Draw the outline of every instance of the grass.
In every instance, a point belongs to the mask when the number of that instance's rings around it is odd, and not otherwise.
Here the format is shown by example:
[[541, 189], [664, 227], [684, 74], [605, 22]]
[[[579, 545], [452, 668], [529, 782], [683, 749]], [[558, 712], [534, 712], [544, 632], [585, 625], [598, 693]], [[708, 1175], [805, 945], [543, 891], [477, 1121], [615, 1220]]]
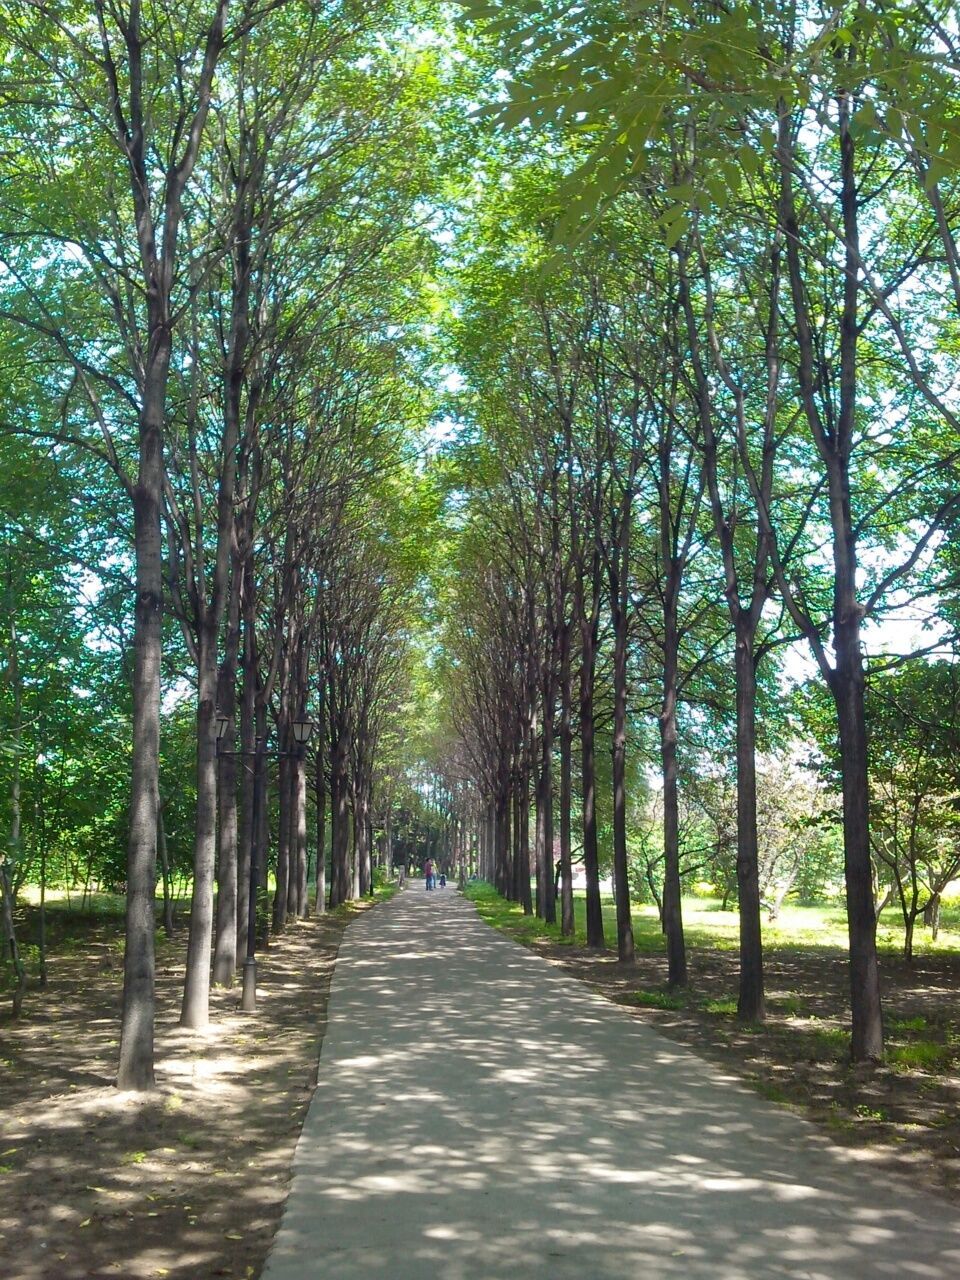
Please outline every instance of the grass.
[[686, 997], [678, 993], [659, 990], [641, 990], [631, 993], [629, 1001], [643, 1007], [647, 1007], [671, 1010], [678, 1010], [684, 1008], [687, 1003]]
[[929, 1027], [928, 1020], [923, 1016], [904, 1019], [888, 1018], [887, 1023], [887, 1029], [889, 1033], [898, 1034], [914, 1031], [926, 1031]]
[[[775, 922], [763, 921], [764, 946], [773, 950], [803, 949], [846, 950], [848, 943], [846, 912], [842, 904], [785, 905]], [[575, 939], [563, 939], [558, 926], [550, 926], [532, 916], [524, 916], [520, 905], [503, 900], [492, 886], [480, 881], [467, 885], [465, 895], [476, 903], [482, 919], [524, 941], [541, 938], [556, 942], [586, 946], [586, 905], [583, 891], [574, 894]], [[689, 947], [733, 951], [739, 948], [739, 916], [735, 910], [722, 911], [719, 898], [687, 896], [682, 903], [685, 941]], [[930, 953], [960, 953], [960, 909], [950, 906], [942, 911], [942, 926], [936, 943], [920, 929], [915, 937], [914, 952], [918, 955]], [[663, 950], [663, 938], [655, 906], [635, 903], [631, 905], [636, 952], [643, 954], [660, 954]], [[883, 915], [876, 935], [880, 952], [898, 954], [902, 951], [903, 930], [890, 908]], [[614, 946], [616, 937], [615, 904], [608, 894], [601, 899], [607, 946]]]
[[920, 1040], [901, 1045], [893, 1044], [887, 1046], [887, 1061], [896, 1069], [941, 1073], [947, 1069], [956, 1056], [956, 1050], [953, 1045], [926, 1040]]
[[769, 998], [766, 1001], [767, 1010], [774, 1012], [793, 1017], [803, 1016], [804, 1012], [804, 1002], [798, 995], [787, 995]]
[[705, 1002], [702, 1007], [705, 1012], [712, 1014], [726, 1016], [732, 1016], [737, 1014], [737, 999], [730, 999], [716, 999]]

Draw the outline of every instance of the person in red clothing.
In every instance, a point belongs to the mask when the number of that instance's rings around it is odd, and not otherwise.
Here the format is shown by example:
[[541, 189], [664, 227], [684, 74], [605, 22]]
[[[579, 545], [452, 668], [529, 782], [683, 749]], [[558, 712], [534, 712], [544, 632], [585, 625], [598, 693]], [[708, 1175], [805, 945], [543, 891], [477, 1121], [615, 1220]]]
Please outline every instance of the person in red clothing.
[[434, 888], [433, 863], [431, 859], [427, 859], [424, 865], [424, 870], [427, 890], [431, 890]]

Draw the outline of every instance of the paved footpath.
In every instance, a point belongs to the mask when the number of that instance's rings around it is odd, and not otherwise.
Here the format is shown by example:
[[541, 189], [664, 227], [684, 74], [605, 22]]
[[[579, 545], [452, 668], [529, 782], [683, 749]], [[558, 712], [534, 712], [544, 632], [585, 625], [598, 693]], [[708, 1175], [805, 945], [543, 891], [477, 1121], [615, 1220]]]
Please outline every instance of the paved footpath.
[[292, 1189], [264, 1280], [565, 1280], [755, 1280], [774, 1276], [818, 1280], [960, 1280], [960, 1214], [946, 1203], [918, 1193], [835, 1147], [805, 1122], [747, 1090], [690, 1051], [673, 1044], [561, 971], [487, 927], [452, 888], [428, 894], [416, 884], [350, 924], [337, 961], [317, 1088], [296, 1153]]

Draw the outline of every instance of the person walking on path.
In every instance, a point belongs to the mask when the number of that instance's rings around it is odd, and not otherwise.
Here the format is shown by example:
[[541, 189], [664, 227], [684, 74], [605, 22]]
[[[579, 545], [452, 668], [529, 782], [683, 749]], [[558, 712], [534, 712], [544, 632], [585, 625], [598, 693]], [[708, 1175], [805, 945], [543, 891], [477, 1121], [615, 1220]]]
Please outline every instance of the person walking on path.
[[431, 890], [434, 888], [433, 877], [433, 863], [431, 859], [427, 859], [424, 865], [424, 870], [427, 890]]

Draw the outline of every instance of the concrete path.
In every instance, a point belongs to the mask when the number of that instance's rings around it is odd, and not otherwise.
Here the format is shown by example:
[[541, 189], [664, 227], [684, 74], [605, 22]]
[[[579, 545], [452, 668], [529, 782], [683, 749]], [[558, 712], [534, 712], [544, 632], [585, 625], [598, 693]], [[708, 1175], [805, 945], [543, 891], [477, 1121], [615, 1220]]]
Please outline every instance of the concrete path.
[[960, 1216], [948, 1204], [917, 1194], [833, 1146], [809, 1125], [763, 1099], [479, 921], [472, 906], [450, 889], [429, 893], [413, 885], [390, 903], [366, 913], [349, 926], [337, 963], [317, 1088], [296, 1154], [293, 1187], [265, 1280], [564, 1280], [690, 1280], [960, 1278]]

